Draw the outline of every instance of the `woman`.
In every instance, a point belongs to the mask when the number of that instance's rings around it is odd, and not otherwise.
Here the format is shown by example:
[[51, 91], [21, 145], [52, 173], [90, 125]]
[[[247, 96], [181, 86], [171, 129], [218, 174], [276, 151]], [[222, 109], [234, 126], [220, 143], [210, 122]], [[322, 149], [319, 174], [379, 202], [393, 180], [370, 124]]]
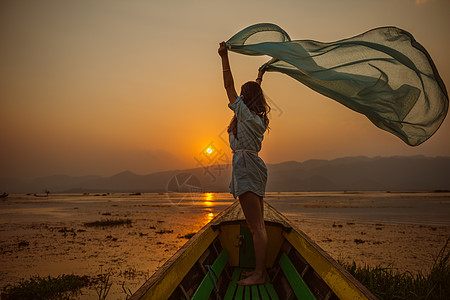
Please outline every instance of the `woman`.
[[263, 207], [263, 200], [267, 178], [267, 169], [262, 159], [258, 156], [263, 138], [269, 122], [267, 115], [270, 109], [265, 99], [260, 86], [264, 70], [260, 70], [256, 81], [249, 81], [242, 86], [240, 96], [236, 92], [228, 58], [228, 53], [225, 42], [221, 42], [218, 52], [222, 59], [223, 75], [224, 84], [229, 101], [228, 107], [235, 112], [228, 128], [230, 146], [233, 152], [232, 164], [233, 168], [230, 190], [235, 199], [239, 198], [248, 226], [252, 234], [255, 252], [255, 271], [243, 273], [246, 278], [239, 281], [238, 285], [252, 285], [266, 283], [266, 273], [265, 269], [267, 248], [267, 236], [264, 222]]

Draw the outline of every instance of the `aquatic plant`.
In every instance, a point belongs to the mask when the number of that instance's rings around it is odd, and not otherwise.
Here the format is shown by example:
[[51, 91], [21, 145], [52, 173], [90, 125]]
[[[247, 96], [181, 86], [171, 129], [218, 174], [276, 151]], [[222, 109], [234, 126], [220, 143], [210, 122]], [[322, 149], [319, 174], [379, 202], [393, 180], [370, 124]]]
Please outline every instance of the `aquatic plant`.
[[7, 286], [1, 294], [1, 299], [9, 300], [10, 299], [31, 299], [35, 300], [46, 299], [73, 299], [79, 292], [81, 288], [90, 284], [89, 276], [65, 275], [64, 274], [56, 277], [42, 277], [36, 276], [26, 280], [23, 279], [18, 283], [12, 286]]
[[85, 223], [84, 225], [88, 227], [101, 227], [116, 226], [125, 225], [129, 225], [133, 222], [129, 219], [105, 219], [107, 220], [102, 220], [98, 221], [90, 222]]
[[97, 294], [99, 300], [105, 300], [110, 290], [112, 283], [111, 281], [110, 283], [110, 278], [111, 274], [108, 272], [109, 273], [98, 275], [97, 285], [94, 287]]
[[396, 271], [392, 268], [379, 266], [375, 267], [365, 266], [357, 266], [355, 262], [350, 264], [342, 263], [350, 274], [351, 274], [364, 285], [376, 296], [381, 299], [402, 299], [406, 300], [425, 299], [433, 300], [444, 299], [450, 299], [450, 252], [447, 247], [450, 240], [447, 240], [446, 244], [439, 252], [429, 273], [427, 274], [420, 273], [415, 275], [409, 272], [400, 272]]
[[126, 299], [129, 299], [132, 295], [133, 294], [130, 288], [125, 287], [125, 280], [122, 284], [122, 289], [126, 296]]

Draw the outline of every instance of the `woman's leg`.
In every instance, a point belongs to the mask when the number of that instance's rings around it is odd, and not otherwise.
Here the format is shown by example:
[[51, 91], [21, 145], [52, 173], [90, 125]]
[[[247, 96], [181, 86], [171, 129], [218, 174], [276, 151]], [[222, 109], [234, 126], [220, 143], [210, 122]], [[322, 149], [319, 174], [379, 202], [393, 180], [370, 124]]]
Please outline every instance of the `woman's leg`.
[[266, 279], [265, 267], [266, 263], [267, 243], [267, 236], [264, 222], [263, 211], [263, 201], [261, 197], [251, 192], [247, 192], [238, 197], [245, 216], [247, 223], [252, 234], [255, 252], [255, 271], [248, 273], [249, 277], [239, 281], [238, 284], [243, 285], [252, 285], [265, 283]]
[[[261, 215], [262, 216], [264, 217], [264, 207], [263, 198], [261, 197], [259, 197], [260, 201]], [[245, 277], [247, 277], [253, 274], [256, 271], [250, 271], [248, 272], [244, 272], [241, 274]], [[265, 226], [264, 229], [265, 231]]]

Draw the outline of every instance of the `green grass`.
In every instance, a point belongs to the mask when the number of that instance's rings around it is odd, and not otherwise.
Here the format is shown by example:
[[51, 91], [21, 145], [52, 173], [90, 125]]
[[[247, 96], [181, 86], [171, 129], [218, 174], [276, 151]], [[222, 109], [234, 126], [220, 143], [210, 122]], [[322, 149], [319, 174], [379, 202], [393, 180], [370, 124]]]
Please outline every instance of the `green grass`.
[[56, 277], [38, 277], [40, 276], [33, 277], [27, 280], [23, 280], [14, 286], [7, 286], [1, 294], [1, 300], [17, 299], [22, 300], [31, 299], [35, 300], [46, 299], [72, 299], [77, 295], [81, 288], [90, 284], [90, 280], [87, 276], [65, 275], [60, 275]]
[[129, 225], [133, 222], [129, 219], [105, 219], [107, 220], [103, 220], [85, 223], [84, 225], [88, 227], [101, 227], [116, 226], [125, 225]]
[[346, 269], [351, 274], [372, 292], [376, 296], [381, 299], [393, 299], [406, 300], [425, 299], [429, 300], [440, 299], [450, 299], [450, 264], [449, 262], [450, 252], [447, 248], [449, 241], [445, 245], [436, 258], [430, 272], [426, 274], [421, 273], [414, 275], [409, 272], [399, 272], [395, 271], [391, 268], [377, 267], [371, 267], [367, 266], [361, 267], [356, 266], [355, 261], [351, 264], [343, 264]]

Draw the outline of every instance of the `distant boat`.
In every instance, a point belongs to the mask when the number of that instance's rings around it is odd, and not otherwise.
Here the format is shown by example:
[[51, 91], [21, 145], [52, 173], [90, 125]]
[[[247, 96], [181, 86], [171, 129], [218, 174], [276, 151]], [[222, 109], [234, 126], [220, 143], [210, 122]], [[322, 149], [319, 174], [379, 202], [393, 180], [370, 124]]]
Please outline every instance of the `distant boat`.
[[8, 197], [9, 194], [4, 192], [4, 193], [0, 195], [0, 198], [4, 198]]
[[35, 197], [48, 197], [48, 194], [45, 195], [33, 194]]
[[46, 189], [44, 191], [46, 195], [44, 195], [34, 194], [35, 197], [48, 197], [48, 196], [50, 193], [50, 191]]
[[239, 202], [235, 201], [231, 206], [221, 213], [197, 233], [161, 267], [129, 299], [151, 299], [155, 300], [178, 299], [202, 300], [207, 299], [221, 299], [225, 300], [240, 299], [326, 299], [330, 300], [343, 299], [377, 299], [370, 291], [359, 282], [305, 234], [290, 224], [289, 220], [264, 201], [264, 216], [268, 238], [267, 267], [268, 280], [265, 284], [245, 287], [237, 285], [237, 281], [242, 278], [242, 272], [254, 268], [254, 252], [252, 236], [248, 228]]

